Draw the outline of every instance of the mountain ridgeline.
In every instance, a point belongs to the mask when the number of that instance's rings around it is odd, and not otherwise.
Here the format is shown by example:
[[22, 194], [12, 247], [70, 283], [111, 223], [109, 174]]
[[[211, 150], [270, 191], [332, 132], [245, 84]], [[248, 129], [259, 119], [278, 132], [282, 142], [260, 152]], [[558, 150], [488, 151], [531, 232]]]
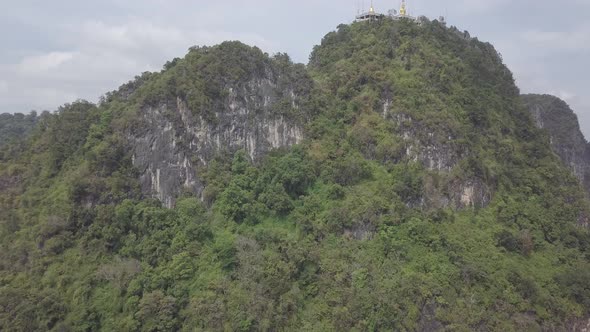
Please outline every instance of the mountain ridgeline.
[[559, 119], [546, 120], [542, 107], [530, 114], [531, 102], [523, 102], [511, 74], [491, 45], [437, 21], [384, 20], [341, 25], [314, 48], [308, 65], [294, 64], [285, 53], [272, 56], [238, 42], [226, 42], [214, 47], [192, 47], [184, 58], [168, 62], [160, 73], [145, 73], [102, 98], [98, 106], [81, 100], [64, 106], [38, 123], [24, 141], [0, 147], [0, 331], [217, 331], [476, 330], [480, 331], [581, 330], [590, 319], [590, 207], [578, 179], [550, 148], [565, 145], [535, 125], [558, 123]]

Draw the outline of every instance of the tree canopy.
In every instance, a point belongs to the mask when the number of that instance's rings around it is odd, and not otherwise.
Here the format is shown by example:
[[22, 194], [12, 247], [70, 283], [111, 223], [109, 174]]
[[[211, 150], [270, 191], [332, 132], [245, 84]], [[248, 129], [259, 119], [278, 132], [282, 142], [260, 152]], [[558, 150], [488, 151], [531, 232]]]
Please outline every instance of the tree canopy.
[[[294, 65], [284, 53], [272, 58], [255, 49], [236, 42], [190, 50], [186, 57], [168, 62], [160, 73], [146, 73], [106, 96], [96, 105], [79, 100], [40, 120], [24, 144], [1, 146], [0, 171], [0, 331], [119, 331], [420, 330], [566, 330], [590, 314], [590, 235], [587, 226], [589, 207], [579, 183], [551, 152], [547, 136], [536, 127], [520, 100], [512, 75], [492, 46], [435, 21], [421, 23], [385, 19], [377, 23], [363, 22], [340, 26], [313, 49], [308, 66]], [[293, 121], [305, 121], [305, 141], [300, 145], [271, 152], [261, 160], [253, 162], [243, 150], [211, 160], [200, 175], [206, 185], [202, 197], [183, 194], [172, 210], [141, 192], [126, 136], [139, 129], [138, 115], [146, 105], [185, 99], [194, 114], [211, 115], [226, 82], [243, 80], [267, 62], [286, 83], [307, 91], [306, 108], [311, 114], [291, 114]], [[452, 205], [450, 197], [465, 195], [465, 187], [484, 191], [477, 204]], [[443, 152], [444, 159], [432, 164], [434, 153], [413, 154], [412, 149]]]

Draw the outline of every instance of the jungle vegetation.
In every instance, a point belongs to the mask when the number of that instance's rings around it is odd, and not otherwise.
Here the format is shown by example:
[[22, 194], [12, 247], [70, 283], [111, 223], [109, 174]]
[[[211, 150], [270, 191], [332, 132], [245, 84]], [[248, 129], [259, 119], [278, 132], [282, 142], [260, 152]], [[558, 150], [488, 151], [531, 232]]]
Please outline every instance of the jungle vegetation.
[[[478, 330], [485, 331], [564, 330], [590, 314], [590, 232], [580, 224], [589, 217], [588, 201], [578, 182], [550, 150], [548, 136], [538, 129], [523, 106], [512, 76], [492, 46], [437, 22], [385, 21], [344, 25], [326, 35], [312, 53], [308, 65], [279, 66], [291, 61], [284, 53], [271, 58], [258, 49], [235, 42], [191, 49], [186, 57], [169, 62], [161, 72], [146, 73], [104, 97], [98, 105], [78, 100], [44, 116], [24, 139], [0, 147], [0, 331], [279, 331]], [[174, 209], [165, 209], [160, 202], [141, 193], [125, 135], [142, 127], [138, 115], [146, 105], [185, 98], [193, 112], [206, 115], [224, 95], [225, 80], [248, 80], [267, 64], [282, 72], [284, 78], [308, 94], [304, 110], [291, 116], [306, 124], [304, 143], [275, 151], [254, 163], [243, 150], [217, 156], [203, 172], [208, 201], [187, 194], [180, 197]], [[432, 189], [475, 178], [492, 193], [486, 203], [462, 208], [437, 203]], [[408, 156], [403, 132], [412, 134], [417, 145], [429, 141], [457, 152], [455, 167], [444, 173]], [[0, 135], [9, 135], [17, 127], [1, 118]], [[391, 107], [384, 112], [385, 100]]]

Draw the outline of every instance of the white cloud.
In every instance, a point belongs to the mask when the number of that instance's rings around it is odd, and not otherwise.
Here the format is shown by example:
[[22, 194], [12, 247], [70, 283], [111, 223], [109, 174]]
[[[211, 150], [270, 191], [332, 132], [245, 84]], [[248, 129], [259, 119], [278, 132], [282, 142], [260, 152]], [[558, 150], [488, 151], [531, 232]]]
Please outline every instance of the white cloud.
[[157, 25], [150, 21], [134, 18], [122, 24], [108, 24], [102, 21], [90, 21], [83, 23], [81, 30], [76, 27], [71, 27], [73, 33], [78, 32], [79, 47], [83, 51], [97, 53], [119, 53], [153, 59], [162, 55], [171, 56], [182, 56], [192, 45], [210, 45], [219, 43], [225, 40], [240, 40], [246, 43], [255, 44], [262, 48], [271, 48], [274, 52], [275, 45], [259, 35], [241, 32], [228, 32], [221, 30], [214, 30], [210, 29], [161, 25]]
[[587, 0], [573, 0], [573, 4], [574, 3], [578, 5], [585, 6], [590, 6], [590, 2]]
[[10, 78], [10, 86], [0, 83], [1, 101], [2, 106], [12, 111], [18, 104], [26, 104], [27, 108], [44, 109], [55, 109], [60, 105], [81, 98], [96, 102], [100, 95], [117, 87], [143, 72], [160, 70], [165, 62], [175, 57], [181, 57], [185, 55], [189, 47], [195, 45], [210, 45], [219, 43], [225, 40], [239, 40], [262, 48], [271, 52], [276, 49], [275, 45], [258, 35], [249, 33], [236, 33], [159, 24], [139, 19], [130, 19], [120, 24], [110, 24], [96, 19], [83, 22], [77, 26], [71, 25], [66, 27], [67, 35], [66, 45], [67, 51], [54, 51], [39, 55], [29, 55], [12, 65], [0, 65], [0, 75], [3, 79]]
[[479, 13], [488, 12], [504, 6], [510, 3], [510, 0], [462, 0], [455, 6], [452, 7], [458, 12], [465, 14], [475, 14]]
[[8, 82], [4, 81], [5, 80], [0, 80], [0, 92], [3, 92], [7, 90], [8, 88]]
[[576, 94], [570, 91], [562, 90], [558, 90], [556, 91], [552, 91], [548, 93], [555, 96], [556, 96], [565, 101], [569, 103], [571, 103], [577, 99], [578, 97]]
[[150, 22], [138, 20], [134, 20], [128, 23], [117, 25], [110, 25], [100, 21], [89, 21], [84, 23], [81, 30], [81, 47], [104, 52], [105, 50], [130, 51], [145, 51], [145, 46], [156, 46], [163, 47], [171, 45], [186, 43], [186, 37], [182, 31], [177, 28], [157, 26]]
[[67, 102], [71, 102], [76, 100], [80, 97], [74, 92], [57, 88], [43, 87], [36, 87], [38, 88], [33, 88], [27, 93], [31, 99], [35, 101], [36, 108], [43, 109], [43, 105], [61, 105]]
[[533, 45], [543, 47], [554, 51], [586, 51], [590, 50], [590, 24], [582, 24], [568, 31], [554, 31], [532, 30], [528, 30], [521, 34], [521, 39], [526, 42]]
[[25, 57], [18, 66], [19, 70], [24, 73], [34, 73], [47, 71], [58, 67], [63, 64], [73, 59], [76, 54], [69, 52], [51, 52], [46, 54], [34, 56]]
[[[272, 50], [276, 49], [274, 45], [261, 36], [245, 33], [232, 33], [202, 29], [195, 29], [158, 24], [136, 18], [129, 20], [122, 24], [109, 24], [96, 20], [85, 22], [79, 30], [77, 36], [73, 26], [71, 32], [76, 39], [77, 57], [63, 68], [62, 74], [72, 80], [80, 80], [79, 71], [85, 72], [84, 79], [91, 79], [95, 81], [101, 81], [112, 90], [122, 83], [145, 71], [155, 71], [160, 70], [165, 62], [177, 57], [183, 57], [192, 45], [210, 45], [219, 43], [225, 40], [238, 40]], [[106, 92], [105, 87], [94, 95], [98, 98], [98, 94]]]

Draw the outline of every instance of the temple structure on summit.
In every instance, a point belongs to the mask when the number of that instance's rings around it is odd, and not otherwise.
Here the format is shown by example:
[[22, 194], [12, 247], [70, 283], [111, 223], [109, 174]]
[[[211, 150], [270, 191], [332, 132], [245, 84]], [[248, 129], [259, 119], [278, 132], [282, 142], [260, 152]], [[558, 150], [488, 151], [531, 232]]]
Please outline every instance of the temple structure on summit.
[[[393, 9], [388, 11], [388, 15], [381, 14], [376, 12], [373, 5], [373, 3], [371, 0], [371, 5], [369, 10], [360, 12], [356, 17], [356, 22], [371, 21], [377, 21], [385, 17], [389, 17], [395, 20], [406, 19], [414, 21], [421, 21], [425, 16], [417, 17], [411, 16], [408, 11], [407, 7], [406, 0], [402, 0], [400, 6], [399, 10]], [[438, 20], [442, 23], [445, 23], [445, 19], [441, 16]]]
[[393, 10], [389, 11], [389, 16], [393, 18], [394, 19], [401, 19], [403, 18], [413, 20], [417, 20], [417, 18], [410, 15], [409, 14], [407, 8], [406, 1], [402, 0], [399, 11]]
[[357, 22], [370, 21], [375, 21], [380, 19], [384, 17], [386, 15], [376, 13], [374, 9], [372, 1], [371, 0], [371, 5], [369, 11], [360, 13], [356, 16], [356, 20]]

